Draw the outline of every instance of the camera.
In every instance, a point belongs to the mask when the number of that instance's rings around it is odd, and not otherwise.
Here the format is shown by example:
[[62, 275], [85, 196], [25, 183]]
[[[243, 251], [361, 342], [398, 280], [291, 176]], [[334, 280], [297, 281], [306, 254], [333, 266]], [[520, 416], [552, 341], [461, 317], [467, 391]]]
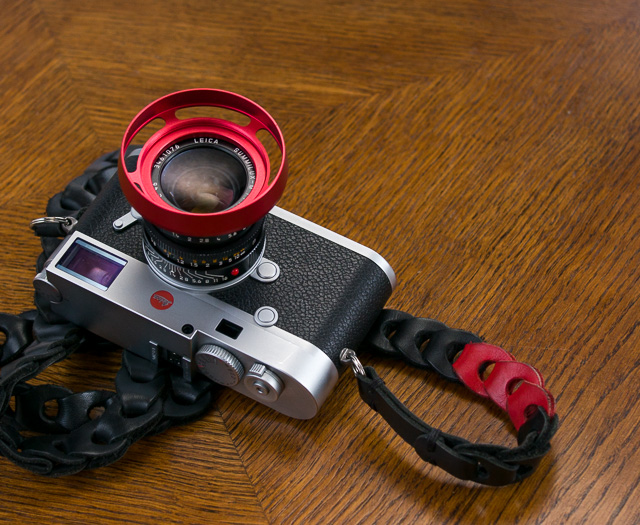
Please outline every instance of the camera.
[[[375, 251], [275, 206], [283, 192], [288, 174], [286, 150], [282, 134], [275, 120], [257, 104], [237, 94], [213, 89], [193, 89], [170, 94], [148, 105], [130, 122], [121, 144], [117, 176], [112, 177], [34, 279], [36, 291], [50, 303], [52, 312], [152, 362], [167, 362], [179, 368], [188, 382], [204, 376], [293, 418], [313, 418], [333, 388], [341, 370], [340, 351], [358, 346], [383, 308], [395, 285], [395, 276], [389, 264]], [[220, 108], [242, 115], [246, 124], [214, 116], [181, 117], [185, 108]], [[280, 163], [274, 170], [261, 135], [266, 131], [278, 147]], [[161, 126], [141, 147], [133, 144], [135, 137], [154, 121]]]

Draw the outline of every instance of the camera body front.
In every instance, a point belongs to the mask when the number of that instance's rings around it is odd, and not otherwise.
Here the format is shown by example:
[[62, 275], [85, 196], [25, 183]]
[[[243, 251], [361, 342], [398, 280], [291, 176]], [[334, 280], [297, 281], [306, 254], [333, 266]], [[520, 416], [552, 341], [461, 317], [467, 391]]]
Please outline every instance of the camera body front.
[[264, 219], [265, 240], [260, 257], [246, 278], [232, 286], [211, 292], [199, 292], [161, 278], [151, 269], [143, 248], [144, 227], [122, 192], [118, 177], [113, 177], [82, 216], [73, 233], [63, 241], [34, 281], [37, 292], [49, 301], [54, 312], [84, 328], [151, 361], [163, 360], [181, 368], [184, 378], [190, 381], [202, 374], [217, 383], [227, 386], [288, 416], [306, 419], [314, 416], [335, 385], [341, 368], [340, 353], [344, 347], [356, 348], [384, 306], [395, 284], [395, 275], [386, 261], [373, 250], [279, 208], [273, 208]]

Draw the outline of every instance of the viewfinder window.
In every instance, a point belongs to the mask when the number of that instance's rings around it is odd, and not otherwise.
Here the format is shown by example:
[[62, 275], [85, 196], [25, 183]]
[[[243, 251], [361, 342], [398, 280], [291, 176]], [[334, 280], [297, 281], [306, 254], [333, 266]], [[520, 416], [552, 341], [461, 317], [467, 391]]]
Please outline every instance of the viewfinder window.
[[56, 267], [104, 291], [106, 291], [116, 278], [126, 264], [125, 260], [80, 239], [77, 239], [67, 251]]

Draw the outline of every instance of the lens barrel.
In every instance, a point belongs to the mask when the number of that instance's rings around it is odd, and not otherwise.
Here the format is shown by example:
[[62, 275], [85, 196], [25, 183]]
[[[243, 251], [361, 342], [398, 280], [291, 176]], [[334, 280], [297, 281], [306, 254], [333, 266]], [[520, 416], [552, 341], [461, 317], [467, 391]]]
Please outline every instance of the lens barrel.
[[176, 261], [162, 255], [152, 244], [146, 232], [143, 241], [143, 251], [150, 268], [162, 279], [176, 287], [198, 292], [209, 292], [221, 290], [237, 284], [249, 276], [261, 261], [265, 246], [265, 237], [262, 229], [262, 234], [257, 238], [253, 248], [219, 259], [221, 264], [196, 264], [191, 260], [180, 258]]
[[[275, 204], [283, 192], [288, 172], [284, 141], [281, 131], [273, 118], [257, 104], [234, 93], [209, 89], [193, 89], [170, 94], [150, 104], [135, 117], [125, 132], [122, 145], [119, 166], [120, 185], [126, 198], [144, 220], [144, 253], [151, 268], [161, 278], [178, 287], [201, 291], [212, 291], [233, 285], [248, 276], [259, 263], [265, 248], [264, 217]], [[186, 108], [209, 106], [232, 110], [249, 118], [249, 123], [244, 126], [228, 120], [209, 117], [179, 118], [178, 112]], [[270, 176], [271, 167], [268, 154], [257, 134], [264, 129], [273, 137], [281, 152], [282, 159], [275, 176]], [[141, 148], [136, 149], [135, 158], [127, 157], [134, 139], [147, 125], [158, 120], [164, 123]]]
[[264, 218], [243, 231], [229, 236], [224, 241], [219, 238], [200, 238], [172, 239], [170, 234], [163, 232], [149, 223], [144, 223], [145, 241], [156, 251], [165, 258], [172, 262], [193, 268], [217, 268], [230, 265], [242, 258], [254, 249], [264, 239]]

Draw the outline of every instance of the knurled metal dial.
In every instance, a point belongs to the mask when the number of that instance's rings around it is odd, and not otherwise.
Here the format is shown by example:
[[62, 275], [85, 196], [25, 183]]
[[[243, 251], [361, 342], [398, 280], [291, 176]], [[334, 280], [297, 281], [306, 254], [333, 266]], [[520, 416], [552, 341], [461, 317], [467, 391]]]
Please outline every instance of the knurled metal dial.
[[195, 356], [195, 361], [198, 368], [201, 373], [216, 383], [226, 386], [232, 386], [237, 385], [244, 374], [244, 369], [241, 363], [233, 354], [221, 347], [216, 345], [208, 344], [202, 346], [197, 352]]
[[284, 388], [283, 384], [279, 377], [264, 365], [256, 362], [250, 369], [244, 379], [244, 385], [262, 400], [268, 402], [272, 402], [276, 401]]

